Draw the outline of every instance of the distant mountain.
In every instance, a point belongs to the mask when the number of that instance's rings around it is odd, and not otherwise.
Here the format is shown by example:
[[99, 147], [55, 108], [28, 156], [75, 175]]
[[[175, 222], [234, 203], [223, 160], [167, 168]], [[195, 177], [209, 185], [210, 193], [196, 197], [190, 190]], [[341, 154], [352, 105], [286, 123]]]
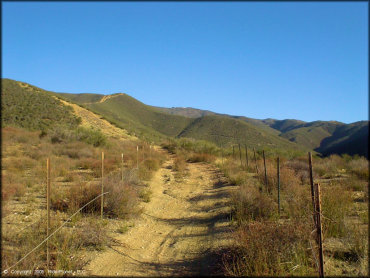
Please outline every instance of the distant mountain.
[[279, 135], [291, 141], [305, 146], [312, 149], [318, 148], [324, 139], [331, 136], [338, 126], [346, 125], [338, 122], [332, 122], [318, 121], [306, 123], [306, 122], [294, 120], [284, 120], [280, 121], [278, 120], [272, 121], [270, 120], [267, 122], [269, 126], [278, 130], [282, 133]]
[[237, 143], [246, 144], [250, 147], [263, 148], [261, 147], [281, 148], [295, 150], [314, 150], [326, 155], [334, 153], [342, 154], [346, 153], [351, 155], [358, 154], [368, 157], [368, 121], [362, 121], [350, 124], [333, 121], [323, 121], [307, 122], [291, 119], [284, 120], [266, 119], [262, 120], [239, 116], [220, 114], [210, 111], [192, 108], [168, 108], [149, 106], [126, 94], [120, 93], [110, 95], [57, 93], [46, 91], [26, 83], [2, 78], [2, 123], [34, 129], [46, 128], [54, 124], [63, 122], [70, 125], [75, 125], [78, 121], [69, 108], [63, 105], [51, 96], [56, 96], [70, 102], [76, 103], [100, 115], [114, 124], [148, 140], [164, 139], [166, 136], [179, 138], [184, 137], [211, 141], [221, 146], [229, 146]]
[[[178, 115], [188, 115], [188, 117], [201, 117], [207, 115], [221, 115], [227, 117], [244, 121], [269, 134], [277, 135], [306, 148], [314, 150], [328, 156], [333, 153], [342, 154], [346, 153], [352, 155], [357, 154], [368, 157], [368, 121], [362, 121], [350, 124], [346, 124], [335, 121], [322, 121], [306, 122], [299, 120], [292, 119], [278, 120], [269, 118], [263, 120], [250, 118], [242, 116], [234, 116], [216, 113], [211, 111], [189, 108], [166, 108], [161, 111], [171, 114]], [[191, 137], [199, 137], [201, 134], [193, 135], [197, 132], [192, 132]], [[189, 132], [183, 132], [189, 136]], [[225, 127], [226, 131], [229, 128]]]
[[212, 141], [219, 145], [225, 146], [226, 145], [241, 143], [253, 147], [261, 148], [265, 146], [273, 148], [300, 149], [299, 145], [293, 144], [287, 140], [273, 133], [267, 131], [252, 124], [242, 120], [220, 115], [211, 115], [197, 118], [186, 127], [178, 136]]
[[275, 128], [282, 133], [279, 135], [291, 141], [315, 150], [325, 155], [328, 155], [333, 153], [342, 154], [346, 153], [352, 155], [357, 154], [368, 157], [368, 121], [361, 121], [349, 124], [345, 124], [337, 121], [322, 121], [306, 122], [295, 120], [277, 120], [267, 119], [269, 120], [262, 120], [271, 127]]
[[264, 119], [266, 120], [262, 120], [262, 122], [275, 129], [278, 130], [283, 133], [294, 129], [300, 127], [306, 123], [306, 122], [298, 120], [290, 119], [281, 120], [269, 119]]
[[324, 155], [328, 155], [333, 153], [342, 154], [346, 153], [352, 155], [357, 154], [363, 156], [368, 157], [368, 144], [369, 128], [368, 121], [360, 121], [348, 125], [344, 124], [338, 126], [332, 134], [332, 135], [322, 140], [320, 146], [314, 150], [316, 150]]
[[218, 114], [207, 110], [203, 110], [194, 108], [186, 107], [188, 108], [176, 107], [170, 108], [158, 107], [152, 106], [156, 109], [161, 112], [162, 112], [173, 115], [177, 115], [192, 118], [196, 118], [211, 115], [215, 115]]
[[[189, 108], [169, 109], [165, 109], [146, 105], [126, 94], [115, 94], [103, 97], [99, 96], [95, 96], [95, 102], [92, 102], [93, 96], [89, 97], [84, 95], [66, 94], [58, 94], [61, 96], [82, 105], [103, 116], [115, 124], [132, 132], [139, 136], [143, 136], [149, 138], [160, 138], [164, 136], [176, 137], [179, 138], [183, 137], [206, 140], [210, 141], [219, 145], [228, 146], [232, 144], [239, 143], [246, 144], [251, 147], [262, 148], [264, 145], [276, 148], [293, 149], [303, 149], [298, 145], [278, 136], [277, 132], [264, 124], [262, 128], [250, 123], [246, 120], [242, 120], [226, 115], [217, 114], [212, 112]], [[195, 117], [196, 114], [203, 115], [199, 117]], [[189, 116], [182, 116], [181, 114]]]

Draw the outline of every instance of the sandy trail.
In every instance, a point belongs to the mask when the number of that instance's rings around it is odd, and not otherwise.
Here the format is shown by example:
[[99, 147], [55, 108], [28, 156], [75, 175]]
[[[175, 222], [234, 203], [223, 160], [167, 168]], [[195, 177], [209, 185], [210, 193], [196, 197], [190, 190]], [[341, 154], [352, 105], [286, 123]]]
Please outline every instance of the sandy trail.
[[[82, 122], [81, 121], [81, 126], [86, 127], [92, 127], [99, 130], [106, 135], [123, 141], [131, 140], [132, 141], [136, 141], [137, 139], [136, 137], [128, 134], [126, 130], [117, 127], [110, 123], [99, 115], [92, 112], [78, 105], [63, 100], [55, 97], [57, 99], [63, 104], [72, 107], [75, 115], [81, 118]], [[105, 96], [104, 98], [112, 97], [110, 96]]]
[[230, 210], [228, 203], [230, 199], [230, 192], [236, 188], [227, 184], [220, 172], [211, 166], [203, 163], [187, 163], [188, 176], [179, 181], [175, 180], [172, 168], [174, 157], [171, 157], [154, 176], [150, 184], [153, 194], [150, 202], [145, 204], [143, 215], [128, 232], [115, 238], [118, 243], [98, 255], [86, 266], [87, 275], [120, 276], [146, 276], [203, 275], [220, 274], [218, 270], [217, 253], [223, 248], [230, 244], [230, 224], [229, 220]]

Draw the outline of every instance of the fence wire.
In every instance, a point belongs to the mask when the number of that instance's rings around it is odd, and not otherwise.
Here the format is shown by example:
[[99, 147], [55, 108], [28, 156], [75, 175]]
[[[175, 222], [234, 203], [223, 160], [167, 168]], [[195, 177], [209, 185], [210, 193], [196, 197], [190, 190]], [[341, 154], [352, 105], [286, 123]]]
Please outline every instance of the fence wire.
[[102, 196], [109, 193], [110, 192], [104, 192], [93, 199], [87, 203], [78, 210], [73, 214], [60, 226], [46, 238], [39, 244], [34, 248], [18, 261], [14, 264], [2, 272], [5, 274], [12, 268], [14, 267], [22, 261], [27, 257], [33, 252], [39, 248], [44, 243], [57, 232], [67, 223], [69, 222], [69, 220], [84, 208], [91, 203]]

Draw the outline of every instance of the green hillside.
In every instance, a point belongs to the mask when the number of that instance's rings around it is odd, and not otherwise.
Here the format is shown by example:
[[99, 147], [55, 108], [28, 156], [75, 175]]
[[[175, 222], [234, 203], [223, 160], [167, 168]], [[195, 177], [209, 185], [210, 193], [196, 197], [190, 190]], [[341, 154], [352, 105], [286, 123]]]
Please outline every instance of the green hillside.
[[219, 114], [209, 111], [190, 108], [160, 108], [147, 105], [126, 94], [121, 93], [112, 95], [92, 94], [79, 94], [57, 93], [46, 91], [28, 84], [7, 79], [2, 79], [2, 125], [12, 125], [35, 130], [46, 129], [51, 126], [62, 123], [68, 126], [78, 126], [79, 120], [71, 112], [71, 108], [63, 105], [56, 99], [51, 96], [54, 95], [80, 105], [100, 115], [114, 124], [129, 131], [137, 136], [154, 141], [159, 141], [167, 137], [182, 137], [205, 140], [221, 145], [226, 146], [237, 143], [247, 144], [252, 147], [262, 147], [315, 150], [325, 155], [336, 153], [358, 154], [368, 156], [368, 121], [346, 124], [333, 121], [325, 121], [305, 122], [297, 120], [253, 119], [248, 117]]
[[100, 101], [104, 96], [103, 94], [96, 94], [84, 93], [78, 94], [62, 93], [58, 93], [59, 96], [63, 96], [62, 97], [72, 101], [72, 102], [79, 103], [92, 103]]
[[121, 94], [114, 97], [110, 98], [103, 102], [90, 104], [87, 104], [92, 110], [121, 122], [130, 123], [132, 127], [136, 124], [145, 130], [156, 131], [168, 136], [175, 136], [181, 132], [191, 121], [191, 119], [185, 117], [173, 115], [168, 115], [164, 113], [158, 112], [154, 109], [125, 94]]
[[[368, 148], [367, 144], [368, 134], [368, 121], [364, 121], [351, 124], [346, 124], [335, 121], [320, 121], [308, 122], [292, 119], [278, 120], [269, 118], [262, 120], [250, 118], [242, 116], [233, 116], [215, 113], [210, 111], [190, 108], [167, 108], [160, 110], [170, 114], [181, 115], [185, 115], [191, 117], [210, 115], [217, 115], [240, 120], [248, 123], [264, 133], [268, 137], [279, 136], [306, 148], [315, 150], [325, 155], [335, 153], [342, 154], [342, 153], [363, 155], [368, 157]], [[201, 129], [197, 130], [202, 134], [194, 135], [198, 132], [192, 131], [197, 128], [189, 126], [182, 134], [183, 135], [200, 138], [204, 138], [204, 133]], [[218, 138], [212, 141], [227, 141], [227, 139], [222, 140]], [[224, 128], [229, 131], [229, 126]], [[196, 120], [194, 124], [199, 123]], [[213, 134], [211, 137], [215, 137]]]
[[177, 115], [192, 118], [196, 118], [205, 116], [209, 115], [213, 115], [218, 114], [207, 110], [203, 110], [194, 108], [186, 107], [188, 108], [176, 107], [171, 108], [157, 107], [153, 107], [155, 106], [152, 107], [158, 110], [158, 111], [173, 115]]
[[247, 122], [254, 120], [245, 117], [241, 120], [227, 115], [215, 115], [204, 116], [196, 118], [178, 115], [180, 110], [184, 113], [194, 115], [198, 109], [179, 108], [179, 110], [169, 109], [175, 112], [170, 114], [162, 112], [160, 108], [146, 105], [126, 94], [116, 94], [105, 97], [105, 99], [100, 97], [95, 103], [91, 103], [92, 97], [63, 94], [62, 96], [83, 105], [93, 111], [102, 115], [112, 122], [140, 136], [151, 138], [160, 138], [164, 136], [177, 137], [184, 137], [205, 140], [221, 145], [229, 145], [233, 143], [245, 143], [251, 146], [260, 147], [266, 145], [274, 147], [293, 149], [299, 148], [298, 145], [278, 136], [277, 131], [263, 124], [258, 123], [259, 127]]
[[293, 129], [298, 128], [303, 126], [306, 122], [298, 120], [290, 119], [281, 120], [269, 119], [264, 119], [266, 120], [262, 120], [262, 122], [274, 129], [278, 130], [283, 133], [284, 133]]
[[185, 137], [210, 141], [220, 145], [227, 146], [227, 145], [239, 143], [246, 144], [251, 147], [255, 147], [260, 148], [265, 146], [273, 148], [279, 148], [296, 149], [301, 148], [296, 144], [292, 143], [285, 139], [265, 131], [263, 129], [259, 129], [251, 124], [241, 120], [219, 115], [212, 115], [199, 118], [196, 119], [180, 133], [178, 137]]
[[336, 129], [331, 136], [324, 139], [321, 144], [316, 150], [325, 155], [333, 153], [342, 154], [346, 153], [352, 155], [357, 154], [363, 156], [368, 157], [368, 140], [369, 130], [367, 121], [361, 121], [346, 125], [344, 124], [336, 128]]
[[56, 124], [62, 123], [66, 126], [71, 127], [75, 127], [79, 124], [80, 120], [72, 114], [72, 110], [71, 107], [66, 106], [52, 96], [49, 92], [28, 84], [8, 79], [2, 79], [1, 101], [2, 122], [2, 126], [14, 126], [24, 128], [31, 130], [46, 130]]
[[303, 145], [312, 149], [318, 148], [324, 139], [331, 136], [338, 126], [343, 125], [344, 124], [329, 122], [321, 122], [317, 121], [317, 122], [306, 123], [298, 126], [294, 128], [286, 128], [287, 132], [282, 132], [281, 136], [293, 142]]
[[197, 118], [205, 116], [216, 115], [237, 119], [244, 121], [264, 130], [265, 132], [270, 134], [279, 135], [280, 133], [279, 131], [267, 125], [261, 120], [250, 118], [243, 116], [233, 116], [225, 114], [217, 113], [207, 110], [203, 110], [194, 108], [186, 107], [188, 108], [178, 107], [167, 108], [159, 107], [153, 107], [155, 108], [159, 111], [169, 114], [174, 115], [178, 115], [187, 117], [192, 118]]
[[265, 124], [262, 120], [250, 118], [242, 116], [230, 116], [233, 118], [239, 119], [248, 123], [251, 124], [257, 128], [264, 130], [267, 133], [275, 135], [279, 135], [280, 133], [279, 131]]
[[328, 155], [333, 153], [342, 154], [346, 153], [351, 155], [358, 154], [368, 157], [368, 147], [367, 143], [368, 137], [368, 121], [363, 121], [350, 124], [346, 124], [335, 121], [319, 121], [309, 122], [309, 123], [296, 120], [284, 120], [282, 121], [269, 119], [264, 121], [265, 123], [281, 132], [280, 136], [298, 144], [316, 150], [324, 155]]
[[81, 105], [96, 113], [101, 115], [108, 120], [118, 126], [125, 129], [134, 134], [145, 138], [149, 140], [156, 140], [169, 136], [173, 137], [180, 133], [192, 120], [191, 118], [163, 113], [159, 111], [155, 108], [144, 104], [128, 95], [120, 93], [107, 96], [100, 95], [88, 96], [88, 94], [78, 95], [80, 94], [57, 94], [63, 98]]

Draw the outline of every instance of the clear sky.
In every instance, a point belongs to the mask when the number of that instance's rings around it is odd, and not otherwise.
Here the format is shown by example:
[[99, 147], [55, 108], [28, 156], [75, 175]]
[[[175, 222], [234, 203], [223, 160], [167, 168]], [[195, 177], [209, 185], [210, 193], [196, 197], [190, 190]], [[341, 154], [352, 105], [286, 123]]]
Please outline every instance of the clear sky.
[[323, 120], [335, 120], [347, 123], [368, 119], [368, 2], [362, 2], [199, 2], [6, 2], [2, 2], [2, 77], [23, 81], [51, 91], [75, 93], [101, 93], [106, 94], [124, 92], [147, 104], [165, 107], [193, 107], [218, 112], [255, 118], [298, 119], [306, 121]]

